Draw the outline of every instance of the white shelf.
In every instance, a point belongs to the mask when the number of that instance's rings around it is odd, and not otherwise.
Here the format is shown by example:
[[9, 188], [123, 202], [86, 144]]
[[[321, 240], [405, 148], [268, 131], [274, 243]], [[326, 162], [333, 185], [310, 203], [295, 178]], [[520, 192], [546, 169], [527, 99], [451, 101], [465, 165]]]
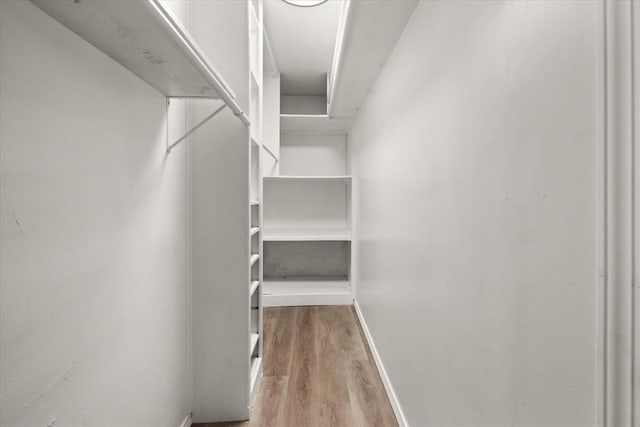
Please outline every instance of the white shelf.
[[252, 394], [254, 393], [256, 385], [257, 385], [261, 369], [262, 359], [261, 357], [254, 357], [251, 361], [250, 385]]
[[249, 292], [251, 298], [259, 286], [260, 284], [260, 282], [256, 280], [257, 281], [252, 281], [251, 284]]
[[252, 236], [259, 232], [260, 231], [259, 227], [252, 227], [250, 230], [250, 236]]
[[297, 114], [284, 113], [280, 114], [281, 119], [289, 120], [289, 119], [293, 120], [302, 119], [308, 119], [312, 120], [316, 119], [318, 120], [322, 119], [329, 120], [329, 116], [326, 114]]
[[263, 240], [266, 241], [351, 241], [351, 234], [349, 230], [342, 228], [310, 228], [306, 229], [284, 228], [280, 228], [278, 229], [265, 229], [263, 235]]
[[339, 293], [350, 294], [350, 282], [347, 280], [274, 280], [264, 279], [263, 295], [284, 295], [293, 293], [300, 294], [332, 294]]
[[328, 305], [349, 305], [353, 303], [353, 298], [351, 294], [350, 282], [345, 280], [265, 280], [263, 286], [263, 303], [264, 307], [289, 306]]
[[311, 132], [334, 133], [347, 134], [351, 126], [350, 120], [340, 119], [333, 119], [326, 115], [314, 115], [292, 114], [280, 114], [280, 129], [281, 133], [288, 133]]
[[251, 200], [250, 202], [250, 206], [252, 206], [259, 205], [260, 203], [260, 201], [258, 200]]
[[250, 337], [250, 343], [249, 354], [251, 355], [254, 351], [258, 343], [259, 339], [259, 334], [257, 333], [252, 333]]
[[259, 258], [260, 257], [259, 254], [252, 254], [250, 258], [250, 263], [248, 264], [252, 267]]
[[222, 99], [248, 125], [249, 121], [236, 102], [234, 93], [217, 72], [176, 17], [157, 0], [114, 1], [83, 0], [78, 2], [68, 1], [32, 0], [34, 4], [75, 33], [116, 61], [168, 97], [196, 97]]
[[271, 177], [264, 177], [264, 182], [293, 182], [297, 181], [300, 182], [339, 182], [350, 183], [352, 176], [273, 176]]

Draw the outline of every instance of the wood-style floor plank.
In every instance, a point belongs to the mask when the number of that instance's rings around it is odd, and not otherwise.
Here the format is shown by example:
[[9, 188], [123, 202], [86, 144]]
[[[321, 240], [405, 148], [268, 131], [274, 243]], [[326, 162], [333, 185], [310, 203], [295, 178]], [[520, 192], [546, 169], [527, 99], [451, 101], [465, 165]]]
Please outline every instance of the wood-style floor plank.
[[292, 357], [294, 353], [293, 348], [293, 342], [296, 329], [298, 314], [301, 307], [278, 307], [264, 309], [263, 320], [264, 324], [263, 371], [263, 376], [288, 376], [289, 374]]
[[200, 427], [321, 427], [328, 426], [341, 427], [398, 426], [397, 422], [353, 308], [349, 306], [319, 306], [315, 307], [284, 307], [264, 309], [264, 372], [250, 421], [231, 423], [193, 424]]
[[297, 426], [307, 426], [318, 425], [319, 408], [318, 403], [318, 391], [316, 386], [320, 381], [320, 373], [317, 363], [317, 349], [315, 345], [314, 328], [315, 319], [314, 312], [314, 307], [300, 307], [295, 325], [293, 343], [293, 352], [291, 356], [290, 378], [287, 399], [287, 424]]
[[251, 416], [250, 424], [257, 425], [256, 422], [260, 422], [259, 426], [273, 427], [285, 425], [286, 402], [286, 398], [288, 390], [288, 377], [276, 377], [272, 376], [262, 378], [260, 387], [259, 396], [256, 397], [256, 401]]
[[316, 307], [316, 317], [315, 326], [316, 330], [315, 343], [317, 350], [318, 366], [322, 379], [316, 387], [320, 396], [320, 410], [319, 425], [328, 426], [336, 426], [353, 425], [348, 388], [345, 379], [348, 374], [347, 369], [351, 361], [344, 357], [345, 353], [339, 345], [340, 341], [334, 335], [335, 324], [334, 319], [343, 315], [343, 310], [330, 310], [323, 307]]
[[363, 426], [380, 427], [389, 425], [388, 423], [391, 418], [395, 419], [390, 404], [379, 404], [388, 400], [385, 391], [380, 381], [375, 380], [379, 378], [377, 372], [374, 362], [367, 360], [357, 360], [352, 362], [350, 374], [348, 378], [348, 387], [354, 419], [354, 426]]

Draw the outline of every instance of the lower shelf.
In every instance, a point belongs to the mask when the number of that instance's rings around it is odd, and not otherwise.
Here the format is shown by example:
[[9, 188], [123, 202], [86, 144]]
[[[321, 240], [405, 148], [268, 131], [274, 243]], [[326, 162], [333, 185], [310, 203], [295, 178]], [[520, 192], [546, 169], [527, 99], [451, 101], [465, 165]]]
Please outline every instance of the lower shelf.
[[259, 340], [259, 334], [257, 333], [252, 333], [250, 337], [250, 342], [249, 353], [252, 354], [253, 354], [255, 350]]
[[289, 306], [322, 305], [351, 305], [353, 301], [351, 291], [350, 282], [345, 280], [271, 280], [265, 279], [263, 283], [263, 305], [266, 307]]
[[250, 386], [250, 406], [252, 406], [256, 396], [257, 392], [258, 386], [262, 372], [262, 358], [258, 357], [251, 358]]

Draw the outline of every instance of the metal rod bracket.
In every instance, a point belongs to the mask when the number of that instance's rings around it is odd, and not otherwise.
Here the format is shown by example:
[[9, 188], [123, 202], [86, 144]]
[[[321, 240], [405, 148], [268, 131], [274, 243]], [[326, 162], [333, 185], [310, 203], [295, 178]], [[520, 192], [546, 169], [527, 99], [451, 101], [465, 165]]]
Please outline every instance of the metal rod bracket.
[[[227, 104], [224, 104], [219, 107], [212, 113], [206, 117], [201, 121], [193, 127], [186, 133], [181, 137], [167, 147], [167, 153], [170, 153], [172, 149], [203, 125], [219, 113], [225, 108], [227, 107]], [[167, 121], [169, 119], [167, 113]]]

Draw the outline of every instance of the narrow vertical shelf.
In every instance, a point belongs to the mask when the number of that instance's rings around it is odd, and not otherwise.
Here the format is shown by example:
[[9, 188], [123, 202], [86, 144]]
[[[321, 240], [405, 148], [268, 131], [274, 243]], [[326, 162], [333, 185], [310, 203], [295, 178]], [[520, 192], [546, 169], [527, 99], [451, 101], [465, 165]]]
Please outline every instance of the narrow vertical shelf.
[[251, 121], [249, 144], [249, 164], [250, 168], [249, 187], [249, 209], [250, 213], [249, 236], [249, 251], [250, 255], [248, 292], [249, 306], [249, 359], [248, 368], [249, 372], [250, 406], [255, 398], [262, 371], [262, 325], [263, 321], [262, 300], [262, 288], [263, 264], [261, 260], [263, 248], [263, 238], [261, 230], [263, 226], [262, 211], [261, 147], [262, 143], [263, 79], [263, 52], [262, 0], [249, 0], [248, 14], [249, 42], [249, 113]]

